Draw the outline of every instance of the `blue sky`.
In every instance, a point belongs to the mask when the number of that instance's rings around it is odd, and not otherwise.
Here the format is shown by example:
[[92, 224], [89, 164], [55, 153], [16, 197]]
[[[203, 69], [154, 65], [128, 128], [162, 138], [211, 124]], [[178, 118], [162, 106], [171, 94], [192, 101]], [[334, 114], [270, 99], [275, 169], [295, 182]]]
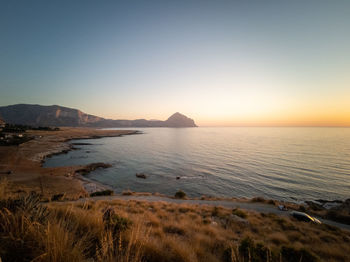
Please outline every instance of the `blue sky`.
[[111, 118], [152, 118], [165, 119], [174, 112], [179, 111], [193, 117], [200, 125], [278, 124], [309, 123], [331, 125], [341, 125], [350, 124], [350, 61], [350, 1], [137, 1], [5, 1], [0, 2], [0, 105], [20, 103], [55, 104], [77, 108], [88, 113]]

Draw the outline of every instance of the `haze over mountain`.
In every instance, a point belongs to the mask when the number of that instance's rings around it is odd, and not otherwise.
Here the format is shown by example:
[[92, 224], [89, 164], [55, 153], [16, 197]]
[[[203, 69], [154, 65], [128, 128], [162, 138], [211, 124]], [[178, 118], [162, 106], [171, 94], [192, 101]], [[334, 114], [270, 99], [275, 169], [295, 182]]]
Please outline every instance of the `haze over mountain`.
[[17, 104], [13, 105], [0, 107], [0, 119], [2, 118], [6, 123], [27, 125], [36, 126], [62, 126], [95, 127], [195, 127], [197, 126], [193, 120], [177, 112], [164, 121], [158, 120], [148, 120], [144, 119], [128, 120], [113, 120], [87, 114], [77, 109], [69, 108], [56, 105], [48, 106], [25, 104]]

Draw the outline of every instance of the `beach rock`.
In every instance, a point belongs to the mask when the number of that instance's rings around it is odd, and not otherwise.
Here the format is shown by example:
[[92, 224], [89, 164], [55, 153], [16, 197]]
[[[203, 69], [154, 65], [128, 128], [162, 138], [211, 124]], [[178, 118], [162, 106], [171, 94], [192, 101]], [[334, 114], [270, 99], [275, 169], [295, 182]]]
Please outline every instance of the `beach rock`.
[[144, 179], [148, 178], [147, 177], [144, 173], [136, 173], [136, 177]]
[[99, 168], [108, 168], [112, 166], [111, 164], [101, 163], [103, 162], [99, 162], [97, 163], [93, 163], [86, 166], [82, 168], [75, 171], [77, 173], [83, 175], [85, 175]]

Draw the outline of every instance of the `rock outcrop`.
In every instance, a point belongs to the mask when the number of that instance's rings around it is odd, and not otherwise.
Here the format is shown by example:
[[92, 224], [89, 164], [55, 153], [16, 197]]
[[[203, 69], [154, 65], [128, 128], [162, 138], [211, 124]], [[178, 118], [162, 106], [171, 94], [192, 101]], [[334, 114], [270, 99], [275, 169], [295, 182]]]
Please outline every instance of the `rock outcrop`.
[[194, 120], [189, 118], [184, 115], [177, 112], [171, 116], [165, 121], [164, 122], [166, 127], [196, 127]]
[[22, 104], [0, 107], [0, 114], [7, 123], [13, 124], [17, 124], [35, 126], [82, 126], [90, 124], [96, 123], [103, 120], [103, 118], [98, 117], [90, 115], [84, 113], [79, 110], [55, 105], [51, 106], [34, 105]]

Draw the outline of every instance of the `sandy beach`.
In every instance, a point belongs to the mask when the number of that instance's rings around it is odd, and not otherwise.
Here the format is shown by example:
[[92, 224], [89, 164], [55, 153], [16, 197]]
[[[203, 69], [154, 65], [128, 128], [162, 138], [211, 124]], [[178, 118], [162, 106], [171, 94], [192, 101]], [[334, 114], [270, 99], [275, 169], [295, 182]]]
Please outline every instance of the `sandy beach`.
[[70, 166], [51, 168], [43, 168], [42, 164], [46, 157], [56, 154], [67, 152], [75, 148], [67, 142], [73, 139], [83, 139], [109, 137], [116, 137], [126, 135], [136, 134], [138, 131], [120, 130], [106, 130], [87, 128], [65, 128], [61, 128], [60, 131], [27, 131], [26, 134], [35, 138], [18, 146], [0, 146], [0, 176], [8, 178], [12, 183], [13, 191], [28, 191], [26, 192], [35, 191], [40, 192], [45, 196], [51, 196], [55, 194], [66, 194], [66, 197], [74, 199], [86, 195], [91, 192], [100, 190], [103, 186], [88, 180], [75, 172], [80, 169], [87, 167], [85, 166]]

